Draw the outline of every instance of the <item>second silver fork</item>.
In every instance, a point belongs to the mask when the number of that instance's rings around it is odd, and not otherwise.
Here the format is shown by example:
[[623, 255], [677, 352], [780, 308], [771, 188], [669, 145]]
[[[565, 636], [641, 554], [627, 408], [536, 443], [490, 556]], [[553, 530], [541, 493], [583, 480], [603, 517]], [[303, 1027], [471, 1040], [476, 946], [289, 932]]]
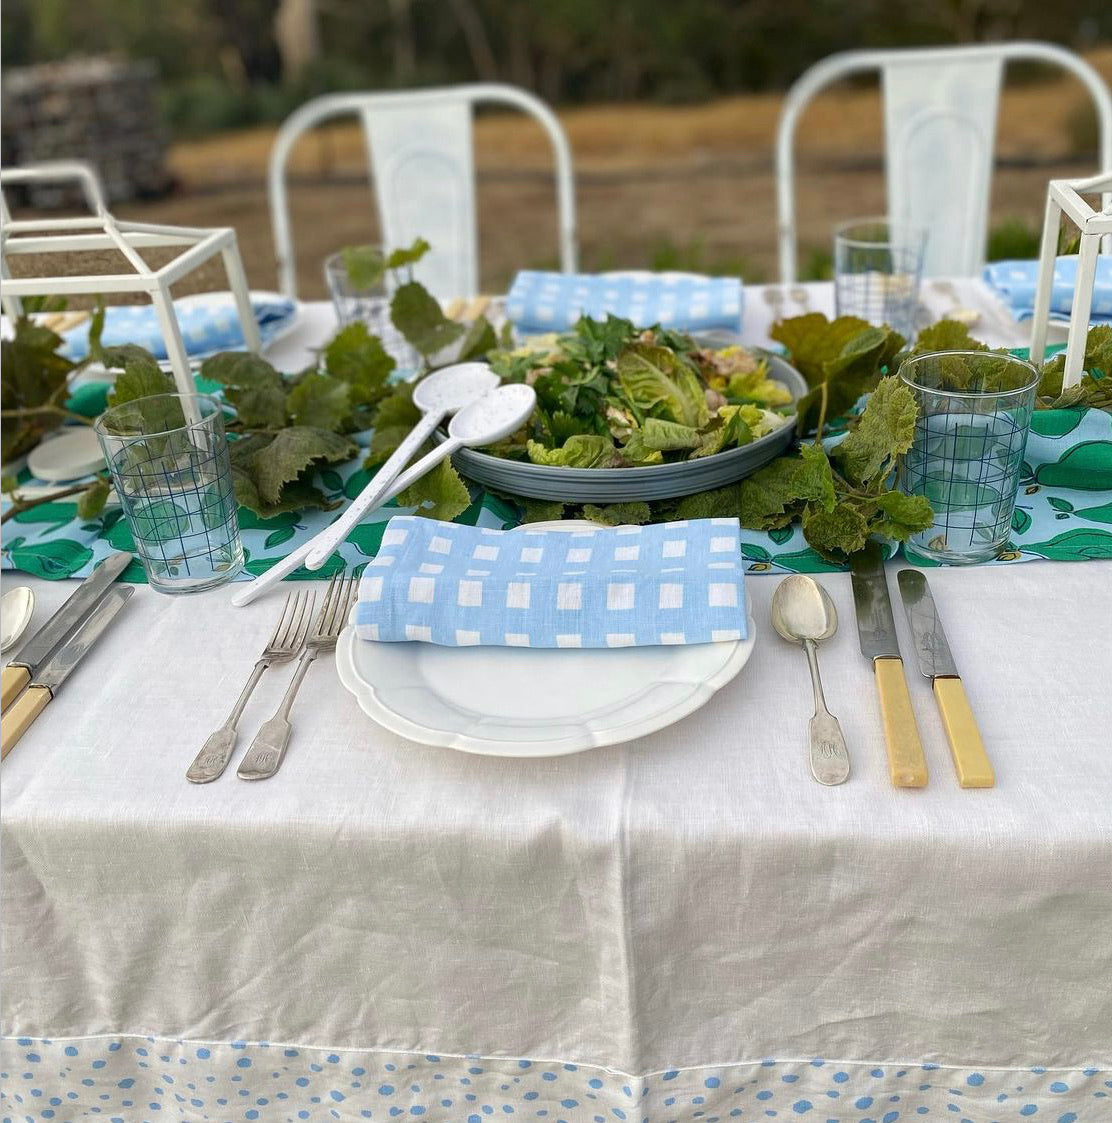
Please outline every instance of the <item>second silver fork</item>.
[[253, 691], [265, 671], [274, 664], [289, 661], [302, 649], [307, 635], [315, 603], [315, 593], [305, 590], [288, 595], [277, 626], [262, 654], [259, 658], [230, 715], [222, 727], [211, 734], [187, 771], [187, 779], [194, 783], [208, 783], [218, 778], [227, 766], [236, 744], [238, 721]]
[[273, 776], [281, 766], [292, 730], [289, 715], [299, 688], [311, 664], [319, 653], [333, 648], [346, 622], [356, 590], [358, 578], [353, 575], [345, 578], [336, 573], [330, 581], [321, 610], [300, 658], [297, 669], [274, 716], [263, 724], [239, 766], [237, 776], [244, 780], [261, 780]]

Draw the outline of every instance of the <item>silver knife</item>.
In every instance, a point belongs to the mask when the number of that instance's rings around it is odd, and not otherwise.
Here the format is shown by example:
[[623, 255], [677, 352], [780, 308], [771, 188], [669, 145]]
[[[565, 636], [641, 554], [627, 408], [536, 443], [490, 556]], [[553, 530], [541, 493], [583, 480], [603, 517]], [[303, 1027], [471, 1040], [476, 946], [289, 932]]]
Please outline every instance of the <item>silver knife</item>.
[[873, 662], [884, 730], [890, 778], [893, 786], [915, 788], [927, 786], [928, 771], [912, 707], [897, 637], [880, 544], [874, 540], [850, 559], [852, 584], [860, 646], [863, 654]]
[[134, 593], [134, 587], [120, 586], [109, 590], [64, 644], [44, 663], [38, 667], [35, 678], [3, 718], [3, 727], [0, 736], [0, 759], [4, 758], [46, 705], [50, 702], [61, 685], [98, 639], [108, 625]]
[[946, 733], [959, 783], [962, 788], [984, 788], [994, 786], [994, 774], [953, 658], [925, 575], [916, 570], [904, 569], [898, 572], [898, 582], [908, 621], [911, 628], [921, 671], [931, 681]]
[[86, 578], [53, 616], [25, 646], [17, 658], [8, 663], [0, 674], [0, 711], [5, 711], [21, 690], [34, 676], [38, 668], [67, 638], [94, 608], [101, 598], [132, 560], [132, 553], [118, 552], [108, 557], [95, 571]]

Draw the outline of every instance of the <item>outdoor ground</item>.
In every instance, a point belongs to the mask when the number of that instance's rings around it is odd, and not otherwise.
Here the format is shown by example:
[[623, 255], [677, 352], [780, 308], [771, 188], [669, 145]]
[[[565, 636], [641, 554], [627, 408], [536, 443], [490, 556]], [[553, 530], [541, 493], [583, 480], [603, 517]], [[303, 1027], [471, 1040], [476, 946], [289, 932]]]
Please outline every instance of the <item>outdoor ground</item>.
[[[776, 280], [776, 213], [772, 151], [781, 97], [765, 94], [729, 98], [698, 106], [623, 105], [571, 109], [560, 113], [574, 155], [581, 265], [588, 270], [623, 267], [690, 268], [739, 274], [751, 281]], [[503, 289], [518, 267], [556, 266], [555, 206], [547, 139], [535, 122], [516, 115], [483, 116], [476, 124], [483, 285], [488, 292]], [[799, 136], [798, 206], [802, 267], [817, 266], [829, 251], [831, 226], [840, 219], [884, 211], [880, 103], [876, 89], [845, 89], [824, 95], [805, 113]], [[275, 130], [260, 128], [174, 145], [169, 156], [178, 189], [164, 199], [116, 207], [121, 216], [194, 225], [234, 225], [252, 286], [272, 289], [276, 281], [265, 181], [266, 160]], [[1067, 80], [1010, 88], [1002, 97], [991, 226], [1013, 218], [1037, 232], [1048, 178], [1096, 171], [1093, 161], [1078, 154], [1094, 146], [1095, 125], [1085, 117], [1086, 95], [1075, 81]], [[360, 130], [355, 123], [336, 125], [302, 141], [294, 155], [293, 218], [301, 297], [325, 296], [320, 264], [327, 254], [347, 244], [374, 240], [375, 220]], [[1088, 57], [1112, 81], [1111, 46]], [[223, 287], [217, 272], [181, 289]]]

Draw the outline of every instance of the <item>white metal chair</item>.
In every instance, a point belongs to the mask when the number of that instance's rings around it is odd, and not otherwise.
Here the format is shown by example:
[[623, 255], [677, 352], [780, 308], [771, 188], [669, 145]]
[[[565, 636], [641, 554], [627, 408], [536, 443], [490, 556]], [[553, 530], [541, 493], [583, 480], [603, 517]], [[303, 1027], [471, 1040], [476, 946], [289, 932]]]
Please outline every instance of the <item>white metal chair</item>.
[[893, 219], [915, 222], [929, 230], [924, 265], [926, 276], [976, 276], [984, 263], [999, 91], [1005, 63], [1020, 60], [1053, 64], [1076, 76], [1088, 90], [1098, 115], [1100, 169], [1112, 169], [1112, 95], [1098, 73], [1084, 60], [1064, 48], [1042, 42], [1017, 42], [941, 48], [853, 51], [833, 55], [808, 70], [789, 90], [780, 118], [776, 146], [780, 271], [782, 283], [796, 280], [797, 250], [794, 186], [794, 139], [799, 116], [812, 98], [832, 83], [861, 72], [880, 71], [884, 103], [888, 215]]
[[576, 269], [575, 214], [572, 162], [567, 139], [555, 115], [541, 100], [522, 90], [503, 84], [471, 84], [451, 87], [383, 93], [366, 92], [326, 95], [305, 103], [282, 124], [269, 157], [268, 186], [280, 288], [289, 298], [296, 296], [296, 274], [285, 173], [291, 150], [302, 133], [333, 117], [354, 114], [360, 117], [365, 133], [384, 243], [392, 248], [407, 245], [420, 235], [433, 247], [415, 270], [416, 275], [437, 297], [475, 296], [479, 292], [478, 247], [472, 131], [473, 107], [481, 102], [512, 106], [534, 117], [549, 135], [555, 158], [561, 268], [567, 273]]

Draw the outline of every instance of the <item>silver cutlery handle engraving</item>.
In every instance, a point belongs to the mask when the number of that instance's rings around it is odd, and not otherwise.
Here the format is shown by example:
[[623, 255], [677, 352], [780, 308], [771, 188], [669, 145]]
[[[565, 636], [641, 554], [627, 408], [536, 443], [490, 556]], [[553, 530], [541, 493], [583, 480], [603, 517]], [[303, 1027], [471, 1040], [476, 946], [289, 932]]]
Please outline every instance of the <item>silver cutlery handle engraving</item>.
[[237, 724], [244, 708], [258, 682], [269, 665], [268, 661], [264, 659], [257, 662], [232, 711], [225, 723], [208, 738], [186, 773], [186, 778], [191, 782], [198, 784], [212, 782], [223, 773], [233, 753], [237, 737]]
[[277, 772], [282, 763], [292, 730], [289, 715], [298, 690], [317, 652], [316, 646], [308, 646], [303, 652], [292, 680], [274, 716], [261, 727], [237, 771], [238, 778], [246, 780], [260, 780], [269, 778]]
[[813, 640], [804, 640], [803, 644], [808, 660], [812, 681], [816, 711], [809, 724], [809, 754], [811, 771], [815, 780], [822, 784], [830, 786], [843, 783], [849, 777], [850, 761], [844, 737], [838, 721], [827, 709], [822, 689], [817, 657], [817, 646]]

